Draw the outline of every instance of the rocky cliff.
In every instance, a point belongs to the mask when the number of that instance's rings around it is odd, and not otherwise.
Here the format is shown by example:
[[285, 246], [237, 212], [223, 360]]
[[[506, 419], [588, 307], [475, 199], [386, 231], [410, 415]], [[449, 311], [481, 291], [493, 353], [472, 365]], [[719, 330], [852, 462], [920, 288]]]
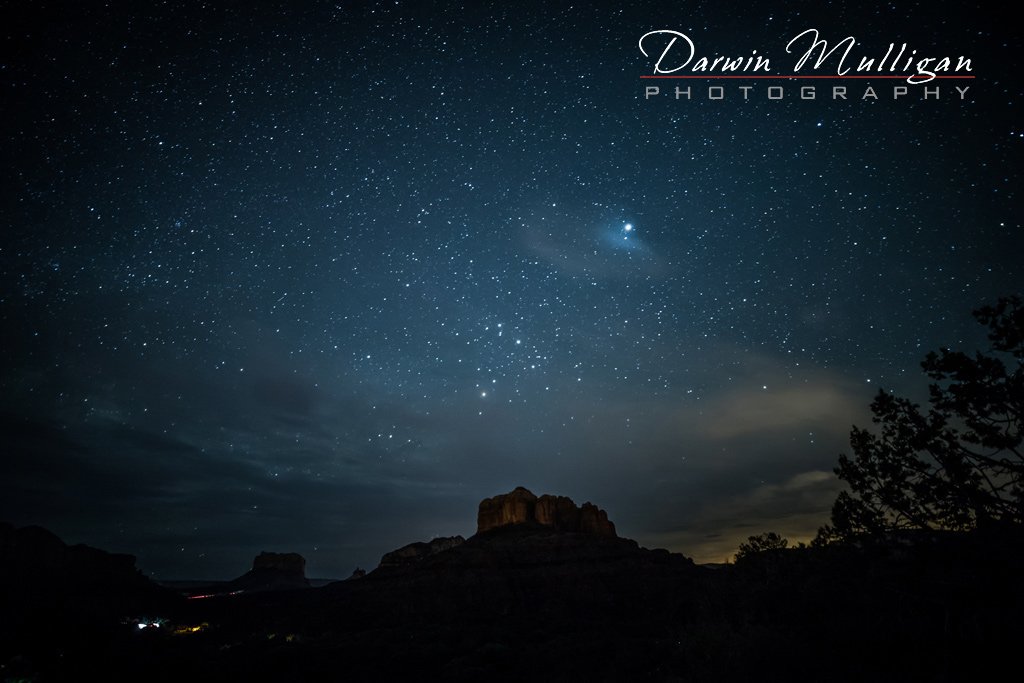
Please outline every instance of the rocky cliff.
[[606, 512], [588, 502], [579, 507], [568, 497], [547, 495], [537, 496], [524, 487], [518, 487], [511, 492], [483, 500], [479, 505], [477, 527], [478, 535], [496, 528], [520, 524], [535, 523], [561, 532], [595, 534], [600, 536], [617, 537], [614, 524], [608, 520]]

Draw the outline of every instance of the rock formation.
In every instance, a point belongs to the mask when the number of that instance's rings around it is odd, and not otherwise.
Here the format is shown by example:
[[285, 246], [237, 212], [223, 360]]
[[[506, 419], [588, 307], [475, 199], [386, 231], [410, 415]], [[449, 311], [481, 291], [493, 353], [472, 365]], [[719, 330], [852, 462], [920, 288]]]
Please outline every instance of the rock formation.
[[535, 521], [535, 508], [537, 497], [531, 492], [523, 487], [517, 487], [511, 493], [495, 496], [484, 500], [479, 504], [477, 533], [498, 527]]
[[615, 525], [608, 520], [607, 513], [588, 502], [579, 507], [568, 497], [561, 496], [543, 495], [539, 498], [523, 487], [518, 487], [511, 492], [483, 500], [479, 505], [477, 529], [477, 534], [501, 527], [529, 523], [535, 523], [563, 532], [592, 534], [603, 536], [616, 537]]
[[461, 536], [436, 538], [427, 543], [421, 542], [412, 543], [403, 547], [385, 554], [381, 559], [380, 567], [399, 567], [414, 564], [427, 557], [461, 545], [466, 540]]
[[297, 553], [277, 553], [264, 551], [254, 558], [252, 570], [256, 571], [261, 570], [271, 570], [293, 575], [304, 577], [305, 567], [305, 560], [303, 556]]
[[110, 553], [84, 545], [69, 546], [53, 533], [41, 527], [35, 526], [16, 528], [9, 524], [0, 522], [0, 581], [5, 582], [29, 581], [35, 583], [53, 582], [83, 584], [149, 584], [136, 568], [134, 555]]
[[609, 536], [616, 536], [614, 524], [610, 522], [605, 511], [586, 501], [580, 509], [579, 520], [579, 532], [586, 533]]
[[228, 583], [231, 589], [252, 592], [271, 590], [287, 590], [310, 587], [310, 583], [305, 576], [305, 567], [306, 561], [302, 555], [295, 553], [277, 553], [264, 551], [254, 558], [252, 569], [242, 576]]
[[563, 496], [542, 495], [538, 500], [535, 506], [534, 513], [535, 522], [547, 526], [569, 528], [575, 528], [579, 526], [580, 510], [570, 498]]

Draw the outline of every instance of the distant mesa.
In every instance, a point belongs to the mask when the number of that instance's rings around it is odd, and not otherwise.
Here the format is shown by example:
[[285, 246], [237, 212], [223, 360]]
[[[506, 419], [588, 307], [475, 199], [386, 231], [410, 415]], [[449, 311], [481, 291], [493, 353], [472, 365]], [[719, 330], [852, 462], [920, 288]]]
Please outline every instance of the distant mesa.
[[305, 574], [306, 559], [298, 553], [278, 553], [265, 551], [254, 557], [252, 569], [242, 576], [230, 582], [231, 588], [248, 592], [272, 590], [288, 590], [310, 588], [310, 583]]
[[280, 553], [263, 551], [252, 560], [252, 569], [237, 578], [227, 581], [173, 581], [163, 582], [166, 586], [174, 589], [191, 598], [208, 598], [267, 591], [284, 591], [309, 588], [326, 584], [330, 580], [318, 579], [309, 580], [305, 575], [306, 559], [298, 553]]
[[279, 553], [262, 551], [259, 555], [254, 558], [252, 570], [256, 571], [267, 570], [279, 572], [290, 575], [296, 576], [305, 577], [305, 566], [306, 562], [303, 556], [297, 553]]
[[614, 524], [609, 520], [605, 511], [588, 502], [579, 507], [568, 497], [548, 495], [536, 496], [526, 488], [519, 486], [511, 492], [483, 500], [479, 505], [477, 525], [477, 535], [497, 528], [521, 524], [538, 524], [561, 532], [590, 534], [608, 537], [617, 537]]

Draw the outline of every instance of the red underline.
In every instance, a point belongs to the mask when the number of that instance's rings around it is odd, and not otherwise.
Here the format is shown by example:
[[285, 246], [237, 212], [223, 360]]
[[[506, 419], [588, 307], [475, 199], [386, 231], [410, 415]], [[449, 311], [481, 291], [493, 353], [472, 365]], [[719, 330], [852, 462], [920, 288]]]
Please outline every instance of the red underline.
[[[654, 75], [641, 75], [640, 79], [898, 79], [905, 80], [909, 78], [920, 77], [920, 74], [906, 74], [902, 75], [779, 75]], [[935, 76], [930, 80], [941, 79], [975, 79], [975, 76]], [[914, 84], [926, 83], [929, 81], [920, 81]]]

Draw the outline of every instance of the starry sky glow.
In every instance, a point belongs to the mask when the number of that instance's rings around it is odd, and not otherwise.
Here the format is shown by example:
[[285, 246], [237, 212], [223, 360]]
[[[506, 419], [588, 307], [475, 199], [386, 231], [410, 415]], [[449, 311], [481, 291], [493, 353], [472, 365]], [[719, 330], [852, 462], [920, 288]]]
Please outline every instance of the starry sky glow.
[[[468, 3], [390, 2], [250, 5], [110, 3], [104, 9], [38, 4], [2, 19], [0, 267], [0, 415], [8, 448], [0, 461], [0, 520], [48, 526], [67, 540], [137, 554], [141, 569], [163, 578], [226, 578], [243, 573], [259, 550], [300, 551], [314, 576], [343, 577], [407, 542], [474, 531], [476, 502], [519, 485], [601, 505], [625, 537], [720, 562], [747, 536], [770, 528], [804, 541], [823, 523], [839, 485], [830, 472], [852, 425], [869, 423], [868, 404], [879, 386], [925, 398], [918, 363], [929, 349], [983, 345], [969, 311], [1019, 289], [1022, 249], [1019, 177], [1024, 132], [1013, 22], [973, 5], [822, 3]], [[878, 101], [643, 98], [652, 63], [636, 47], [640, 35], [661, 27], [687, 31], [701, 54], [773, 51], [811, 25], [838, 38], [852, 33], [874, 50], [895, 39], [973, 58], [977, 79], [961, 103], [947, 81], [938, 102], [882, 94]]]

